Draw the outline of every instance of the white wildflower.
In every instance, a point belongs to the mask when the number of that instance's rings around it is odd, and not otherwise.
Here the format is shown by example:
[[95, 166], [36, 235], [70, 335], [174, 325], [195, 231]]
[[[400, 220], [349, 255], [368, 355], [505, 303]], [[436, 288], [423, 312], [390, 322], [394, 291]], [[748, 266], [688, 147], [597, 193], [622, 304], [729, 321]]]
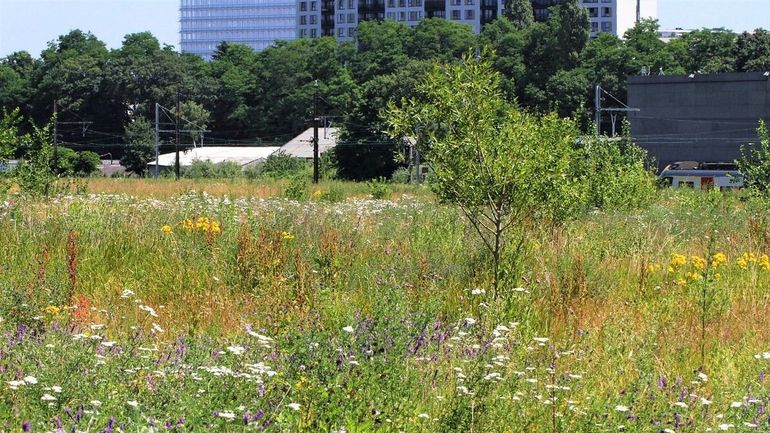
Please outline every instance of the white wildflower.
[[230, 421], [234, 420], [236, 416], [235, 415], [232, 411], [223, 411], [218, 413], [218, 416], [227, 420]]
[[355, 330], [354, 329], [352, 326], [347, 326], [341, 329], [344, 330], [342, 331], [349, 333], [354, 333]]
[[629, 411], [629, 407], [621, 405], [616, 405], [615, 408], [616, 411], [621, 412], [627, 412]]
[[136, 401], [134, 400], [131, 400], [127, 401], [127, 403], [128, 405], [134, 408], [137, 408], [139, 405], [140, 404]]
[[29, 384], [37, 384], [38, 382], [38, 381], [35, 377], [31, 376], [27, 376], [23, 378], [23, 381]]
[[242, 355], [246, 350], [244, 347], [240, 346], [231, 346], [227, 347], [227, 350], [235, 355]]
[[46, 393], [41, 398], [42, 401], [53, 401], [57, 400], [56, 397]]
[[301, 405], [299, 403], [295, 403], [295, 402], [293, 403], [289, 403], [287, 406], [291, 409], [296, 411], [300, 409]]

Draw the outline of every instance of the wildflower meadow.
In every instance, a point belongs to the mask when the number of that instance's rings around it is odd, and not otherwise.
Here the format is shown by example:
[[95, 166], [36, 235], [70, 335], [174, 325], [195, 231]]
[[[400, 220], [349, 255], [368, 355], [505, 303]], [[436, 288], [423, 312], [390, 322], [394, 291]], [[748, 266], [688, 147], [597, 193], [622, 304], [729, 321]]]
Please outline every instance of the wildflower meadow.
[[370, 199], [365, 185], [327, 183], [308, 191], [304, 200], [283, 199], [284, 184], [191, 183], [187, 192], [170, 180], [97, 180], [81, 193], [43, 198], [8, 197], [0, 205], [0, 432], [48, 432], [245, 431], [290, 432], [681, 432], [770, 431], [770, 332], [770, 220], [765, 206], [735, 193], [661, 190], [642, 210], [591, 212], [557, 226], [528, 222], [522, 252], [515, 257], [521, 277], [492, 291], [489, 253], [457, 207], [439, 204], [427, 189], [406, 187]]

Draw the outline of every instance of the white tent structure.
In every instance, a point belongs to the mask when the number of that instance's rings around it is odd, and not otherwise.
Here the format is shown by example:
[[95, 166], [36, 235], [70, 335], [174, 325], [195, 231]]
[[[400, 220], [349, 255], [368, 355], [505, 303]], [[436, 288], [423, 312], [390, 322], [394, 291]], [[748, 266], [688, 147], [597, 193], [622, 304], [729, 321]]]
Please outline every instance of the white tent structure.
[[[194, 160], [207, 161], [214, 163], [219, 163], [227, 161], [235, 162], [243, 166], [265, 159], [280, 147], [237, 147], [215, 146], [206, 146], [204, 147], [198, 147], [179, 152], [180, 167], [190, 166]], [[157, 164], [162, 169], [170, 168], [175, 166], [176, 154], [175, 152], [161, 154], [158, 159]], [[155, 167], [157, 161], [153, 160], [147, 164], [151, 170]]]

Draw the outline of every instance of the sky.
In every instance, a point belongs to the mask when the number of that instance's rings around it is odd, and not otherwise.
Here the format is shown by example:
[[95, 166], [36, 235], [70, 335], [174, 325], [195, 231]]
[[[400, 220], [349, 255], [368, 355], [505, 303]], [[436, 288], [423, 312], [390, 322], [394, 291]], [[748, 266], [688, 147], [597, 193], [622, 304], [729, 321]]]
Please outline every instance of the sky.
[[[48, 43], [76, 28], [92, 33], [110, 48], [119, 48], [125, 34], [146, 31], [150, 31], [163, 43], [178, 47], [178, 17], [179, 0], [0, 0], [0, 57], [24, 49], [37, 58]], [[770, 30], [770, 0], [658, 0], [658, 17], [662, 28], [671, 29], [679, 27], [684, 29], [724, 27], [739, 32], [760, 27]]]

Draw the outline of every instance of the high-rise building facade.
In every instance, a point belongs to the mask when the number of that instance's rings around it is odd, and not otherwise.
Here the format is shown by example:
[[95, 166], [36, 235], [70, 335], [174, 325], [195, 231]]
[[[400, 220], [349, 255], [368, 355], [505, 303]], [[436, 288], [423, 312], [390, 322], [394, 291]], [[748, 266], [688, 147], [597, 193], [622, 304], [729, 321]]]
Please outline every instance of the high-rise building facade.
[[277, 40], [291, 40], [297, 36], [297, 0], [181, 0], [180, 15], [180, 35], [182, 52], [197, 54], [209, 61], [219, 43], [224, 41], [245, 44], [258, 51], [272, 44]]
[[[470, 25], [475, 33], [480, 32], [483, 26], [502, 15], [505, 0], [181, 0], [180, 15], [180, 34], [182, 51], [199, 55], [209, 60], [220, 42], [226, 41], [245, 44], [259, 51], [279, 40], [288, 40], [307, 37], [333, 36], [342, 41], [354, 40], [357, 25], [363, 21], [388, 19], [414, 26], [425, 18], [442, 18]], [[634, 25], [638, 18], [657, 17], [657, 0], [579, 0], [588, 11], [592, 38], [603, 32], [621, 36]], [[535, 19], [544, 22], [550, 15], [550, 8], [559, 4], [559, 0], [531, 0]]]
[[[610, 33], [622, 37], [626, 31], [634, 26], [638, 19], [649, 18], [657, 18], [657, 0], [579, 0], [588, 11], [589, 19], [591, 27], [590, 32], [592, 38], [601, 33]], [[559, 4], [559, 0], [531, 0], [535, 19], [539, 21], [546, 21], [550, 15], [550, 8]]]
[[287, 40], [306, 37], [334, 36], [341, 41], [350, 41], [354, 39], [357, 26], [361, 21], [390, 19], [414, 27], [424, 18], [442, 18], [469, 25], [477, 34], [484, 25], [502, 15], [505, 0], [181, 0], [180, 15], [181, 52], [198, 54], [209, 61], [219, 43], [225, 41], [245, 44], [259, 51], [279, 40]]

